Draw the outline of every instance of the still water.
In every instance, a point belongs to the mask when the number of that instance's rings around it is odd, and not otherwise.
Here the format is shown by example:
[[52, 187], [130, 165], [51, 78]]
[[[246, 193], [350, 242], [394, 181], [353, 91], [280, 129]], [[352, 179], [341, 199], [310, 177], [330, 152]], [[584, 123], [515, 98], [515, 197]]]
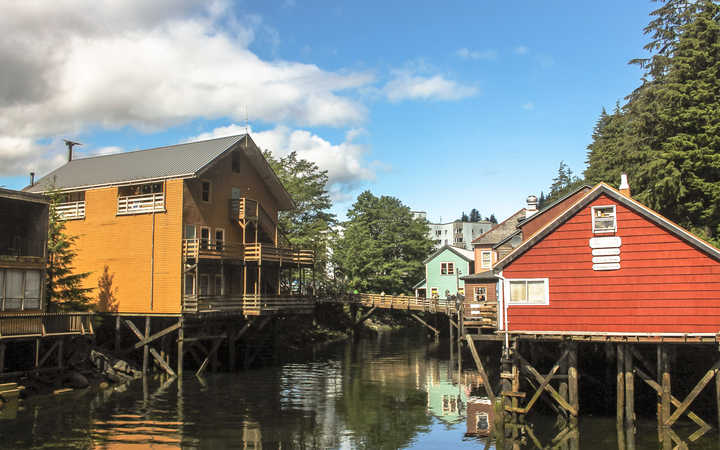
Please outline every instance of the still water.
[[[209, 374], [203, 379], [187, 376], [181, 381], [150, 380], [100, 391], [74, 392], [56, 396], [30, 399], [14, 420], [0, 420], [0, 448], [92, 448], [117, 449], [148, 448], [227, 448], [250, 449], [308, 448], [421, 449], [473, 448], [478, 449], [495, 448], [494, 438], [474, 434], [476, 425], [492, 424], [492, 409], [487, 407], [476, 373], [468, 367], [459, 372], [456, 360], [451, 360], [448, 342], [433, 343], [423, 336], [384, 334], [375, 339], [333, 344], [295, 362], [276, 367], [226, 374]], [[614, 417], [582, 417], [578, 432], [572, 436], [582, 449], [618, 449]], [[516, 448], [537, 448], [567, 445], [567, 431], [557, 427], [555, 417], [531, 416], [532, 436], [526, 435]], [[640, 420], [635, 445], [636, 449], [658, 449], [658, 442], [654, 419]], [[717, 434], [714, 430], [698, 441], [689, 444], [691, 448], [717, 448]], [[695, 430], [679, 427], [676, 434], [686, 437]], [[498, 355], [487, 355], [488, 362]]]

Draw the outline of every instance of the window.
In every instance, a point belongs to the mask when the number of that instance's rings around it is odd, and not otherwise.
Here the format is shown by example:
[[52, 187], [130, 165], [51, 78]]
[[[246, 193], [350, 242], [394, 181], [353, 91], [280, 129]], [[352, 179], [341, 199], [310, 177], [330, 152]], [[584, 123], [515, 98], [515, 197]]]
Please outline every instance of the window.
[[221, 274], [216, 274], [215, 277], [215, 289], [214, 291], [215, 295], [219, 296], [223, 296], [224, 294], [224, 284], [223, 275]]
[[201, 296], [205, 296], [209, 295], [209, 275], [207, 274], [203, 274], [199, 276], [198, 294]]
[[592, 207], [593, 227], [593, 233], [612, 233], [617, 230], [615, 205], [608, 206], [596, 206]]
[[442, 232], [441, 234], [441, 230], [436, 230], [436, 236], [441, 236]]
[[431, 298], [438, 298], [439, 296], [438, 292], [438, 288], [434, 287], [432, 287], [431, 290]]
[[27, 310], [37, 310], [41, 309], [41, 272], [38, 270], [0, 270], [0, 310], [10, 311]]
[[224, 240], [225, 234], [224, 229], [219, 228], [215, 228], [215, 244], [216, 250], [221, 251], [223, 250], [224, 246]]
[[485, 287], [475, 287], [474, 290], [474, 301], [479, 302], [485, 302], [487, 299], [487, 288]]
[[454, 263], [452, 262], [444, 262], [442, 263], [441, 264], [441, 275], [453, 275], [454, 273]]
[[476, 424], [476, 431], [479, 432], [485, 432], [489, 431], [490, 427], [489, 422], [489, 416], [486, 412], [482, 412], [477, 414], [476, 419], [477, 419]]
[[196, 226], [194, 225], [189, 224], [185, 224], [184, 229], [184, 238], [187, 239], [196, 239]]
[[191, 296], [195, 294], [195, 278], [193, 274], [186, 274], [185, 277], [185, 281], [184, 292], [186, 296]]
[[481, 251], [481, 268], [491, 268], [492, 266], [492, 251]]
[[239, 173], [240, 171], [240, 153], [237, 151], [233, 151], [231, 156], [232, 160], [232, 172]]
[[200, 249], [205, 250], [209, 249], [210, 239], [210, 228], [206, 226], [201, 226], [200, 229]]
[[211, 183], [208, 181], [202, 181], [201, 184], [201, 200], [204, 202], [210, 202], [211, 200]]
[[526, 280], [508, 280], [506, 286], [506, 291], [509, 295], [508, 304], [517, 305], [545, 305], [549, 304], [549, 284], [548, 279], [528, 279]]

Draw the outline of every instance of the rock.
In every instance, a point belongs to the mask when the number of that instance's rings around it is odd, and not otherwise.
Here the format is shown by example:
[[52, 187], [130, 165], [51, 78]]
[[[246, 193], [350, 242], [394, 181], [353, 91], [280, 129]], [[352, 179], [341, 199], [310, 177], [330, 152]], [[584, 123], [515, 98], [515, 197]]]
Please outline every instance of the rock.
[[71, 372], [66, 375], [63, 384], [76, 389], [80, 389], [85, 388], [89, 386], [89, 382], [87, 378], [81, 374], [77, 372]]

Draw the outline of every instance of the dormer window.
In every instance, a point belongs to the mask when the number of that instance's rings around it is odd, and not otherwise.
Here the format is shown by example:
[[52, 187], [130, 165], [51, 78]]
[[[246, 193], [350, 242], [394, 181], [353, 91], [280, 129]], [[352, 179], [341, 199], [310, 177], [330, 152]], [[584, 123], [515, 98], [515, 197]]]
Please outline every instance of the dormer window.
[[616, 208], [614, 204], [609, 206], [596, 206], [592, 207], [592, 219], [593, 233], [613, 233], [617, 231]]

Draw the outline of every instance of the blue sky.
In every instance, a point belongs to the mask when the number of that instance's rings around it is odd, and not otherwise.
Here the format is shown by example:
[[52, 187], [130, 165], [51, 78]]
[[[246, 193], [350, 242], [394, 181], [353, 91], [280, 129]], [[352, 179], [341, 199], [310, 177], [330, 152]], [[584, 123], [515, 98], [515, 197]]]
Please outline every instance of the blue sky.
[[360, 190], [397, 197], [413, 209], [426, 210], [431, 220], [451, 220], [473, 207], [502, 219], [523, 206], [526, 195], [546, 189], [562, 159], [580, 173], [593, 127], [602, 107], [610, 109], [640, 83], [640, 70], [626, 61], [645, 55], [643, 30], [656, 3], [648, 1], [551, 1], [353, 2], [284, 0], [261, 2], [162, 0], [155, 2], [109, 0], [102, 5], [81, 0], [59, 0], [34, 9], [20, 3], [8, 6], [0, 22], [13, 38], [0, 44], [4, 83], [0, 83], [0, 186], [22, 188], [31, 169], [41, 175], [63, 163], [62, 137], [81, 141], [80, 156], [150, 147], [244, 131], [246, 113], [254, 140], [281, 156], [292, 149], [329, 171], [336, 213], [342, 216]]

